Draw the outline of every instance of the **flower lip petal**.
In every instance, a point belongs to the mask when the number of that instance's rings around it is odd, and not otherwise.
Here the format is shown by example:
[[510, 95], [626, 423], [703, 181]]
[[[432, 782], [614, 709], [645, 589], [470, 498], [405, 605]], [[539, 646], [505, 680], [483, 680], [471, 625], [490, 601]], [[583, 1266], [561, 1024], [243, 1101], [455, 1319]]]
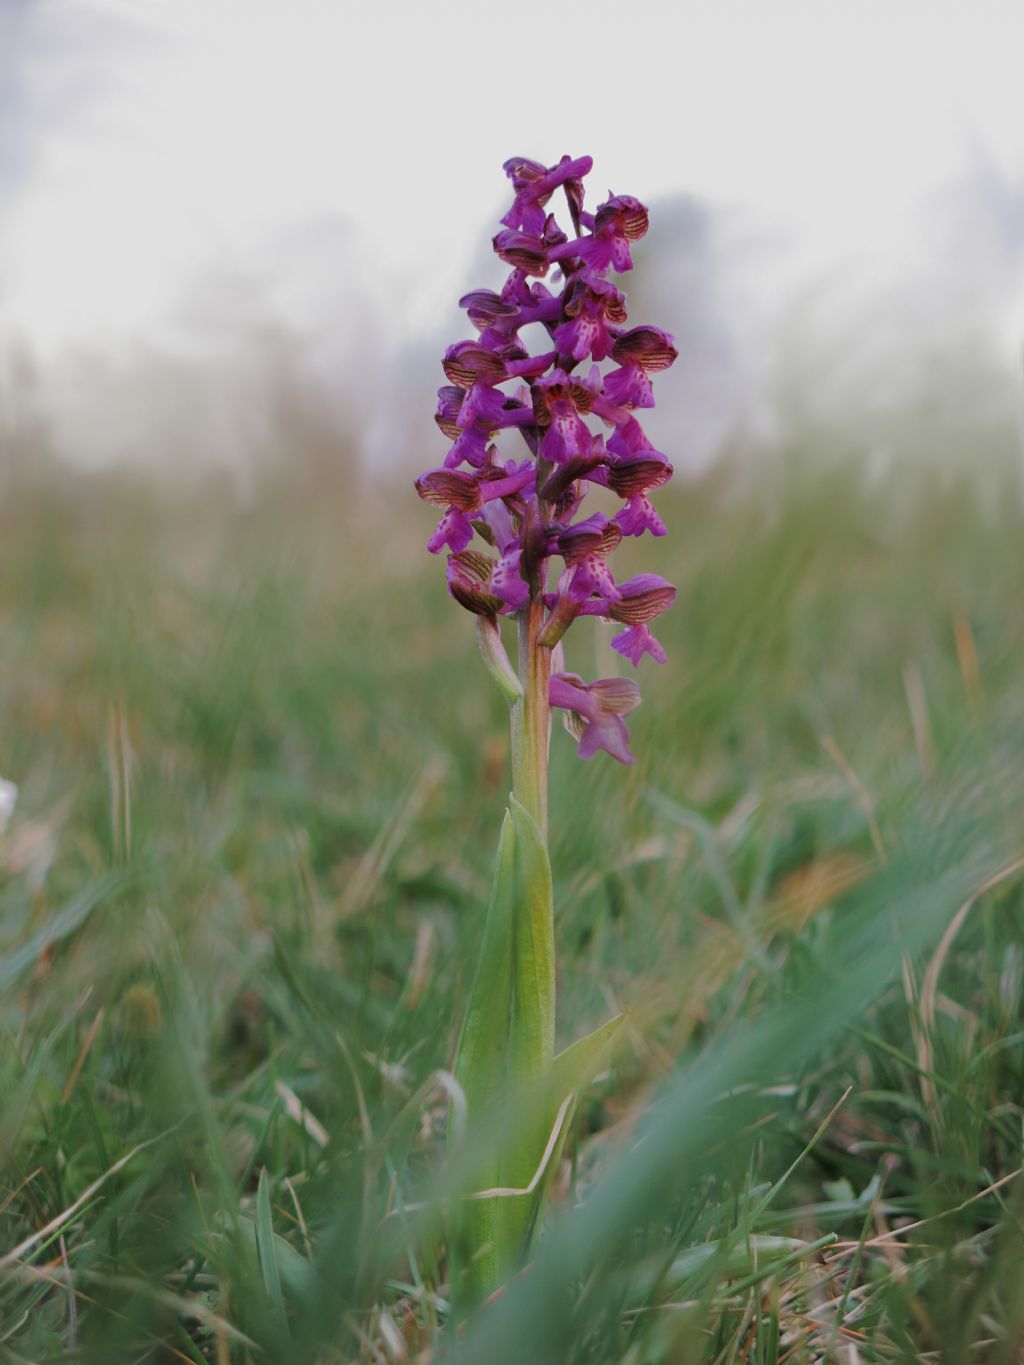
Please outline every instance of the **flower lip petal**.
[[428, 552], [438, 554], [445, 547], [456, 553], [465, 550], [473, 538], [473, 526], [465, 514], [457, 507], [449, 506], [427, 543]]
[[651, 380], [642, 367], [633, 361], [625, 361], [616, 369], [609, 372], [604, 378], [604, 394], [611, 403], [623, 409], [650, 408], [654, 406], [654, 401]]
[[655, 662], [664, 663], [667, 657], [663, 648], [645, 623], [629, 624], [625, 631], [614, 637], [611, 643], [614, 650], [627, 658], [636, 668], [645, 654], [649, 654]]
[[471, 428], [461, 431], [452, 445], [445, 459], [445, 468], [453, 468], [463, 462], [467, 463], [476, 468], [481, 468], [487, 461], [487, 433], [476, 429]]
[[501, 598], [504, 605], [513, 610], [519, 610], [528, 603], [530, 596], [529, 585], [522, 576], [521, 564], [522, 548], [514, 545], [509, 547], [502, 555], [493, 573], [491, 583], [494, 592]]
[[644, 493], [637, 493], [629, 498], [623, 508], [614, 518], [622, 530], [624, 535], [639, 536], [648, 531], [656, 537], [665, 535], [667, 531], [662, 520]]
[[612, 714], [601, 718], [600, 723], [592, 723], [586, 726], [580, 738], [577, 751], [579, 757], [584, 760], [591, 758], [601, 749], [624, 765], [632, 765], [635, 761], [635, 757], [629, 750], [629, 731], [621, 717]]

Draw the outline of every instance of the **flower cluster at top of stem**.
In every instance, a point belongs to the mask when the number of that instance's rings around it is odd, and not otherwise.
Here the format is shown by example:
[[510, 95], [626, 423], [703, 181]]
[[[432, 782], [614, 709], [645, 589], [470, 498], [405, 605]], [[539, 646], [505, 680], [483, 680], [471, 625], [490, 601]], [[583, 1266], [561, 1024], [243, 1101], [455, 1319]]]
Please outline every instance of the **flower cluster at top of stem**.
[[[552, 168], [519, 157], [504, 163], [516, 195], [492, 246], [512, 271], [500, 293], [476, 289], [460, 300], [479, 336], [450, 345], [442, 361], [448, 384], [439, 389], [436, 423], [453, 444], [442, 466], [426, 471], [415, 483], [421, 498], [445, 510], [427, 546], [433, 554], [448, 549], [448, 591], [468, 611], [489, 618], [543, 608], [538, 645], [553, 649], [576, 616], [596, 615], [624, 626], [611, 645], [635, 666], [646, 653], [661, 663], [666, 657], [649, 624], [673, 603], [676, 588], [657, 575], [645, 573], [616, 584], [607, 560], [624, 536], [665, 535], [665, 528], [648, 495], [672, 477], [672, 465], [647, 439], [634, 411], [654, 406], [650, 376], [671, 366], [678, 354], [672, 336], [653, 326], [626, 327], [626, 299], [608, 275], [632, 269], [630, 245], [648, 231], [648, 209], [631, 196], [612, 195], [592, 214], [584, 210], [584, 181], [593, 159], [564, 157]], [[565, 708], [584, 759], [602, 748], [621, 762], [631, 762], [624, 716], [639, 703], [639, 690], [626, 679], [605, 679], [589, 684], [574, 674], [553, 673], [549, 688], [550, 705]], [[592, 485], [607, 489], [624, 503], [616, 515], [577, 516]], [[517, 427], [529, 455], [503, 461], [494, 442], [499, 432]], [[569, 238], [545, 206], [558, 189], [564, 193], [575, 236]], [[539, 324], [547, 336], [545, 350], [531, 356], [518, 335], [529, 324]], [[551, 560], [563, 563], [553, 589], [549, 585]], [[548, 273], [561, 290], [556, 294], [541, 281]], [[601, 422], [609, 435], [592, 431], [588, 418]], [[477, 534], [486, 548], [471, 548]]]

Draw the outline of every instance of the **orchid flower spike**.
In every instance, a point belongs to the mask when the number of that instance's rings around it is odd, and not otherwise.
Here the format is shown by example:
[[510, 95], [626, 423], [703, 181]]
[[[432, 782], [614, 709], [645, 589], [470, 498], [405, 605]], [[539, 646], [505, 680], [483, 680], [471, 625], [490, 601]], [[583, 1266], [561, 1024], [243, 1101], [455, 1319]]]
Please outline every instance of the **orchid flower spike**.
[[[652, 377], [671, 366], [678, 354], [672, 335], [652, 325], [627, 326], [627, 298], [609, 276], [633, 269], [631, 249], [648, 231], [648, 210], [631, 195], [612, 195], [591, 214], [584, 210], [584, 183], [593, 159], [564, 156], [552, 167], [519, 156], [504, 163], [515, 197], [492, 246], [511, 271], [501, 291], [473, 290], [460, 300], [477, 335], [451, 344], [442, 361], [447, 383], [439, 389], [435, 421], [451, 445], [443, 462], [416, 480], [418, 494], [443, 513], [427, 547], [433, 554], [448, 551], [448, 588], [455, 600], [479, 617], [521, 616], [535, 606], [544, 612], [534, 636], [538, 647], [551, 651], [577, 616], [596, 615], [624, 626], [611, 645], [636, 667], [645, 654], [662, 663], [666, 655], [649, 624], [673, 604], [675, 587], [649, 572], [616, 584], [609, 558], [624, 536], [664, 536], [666, 529], [649, 496], [672, 477], [672, 464], [648, 439], [635, 413], [654, 406]], [[601, 748], [622, 762], [632, 762], [623, 715], [640, 702], [637, 689], [613, 679], [588, 684], [568, 673], [551, 676], [548, 704], [567, 709], [584, 759]], [[618, 513], [580, 515], [587, 493], [596, 484], [623, 501]], [[535, 355], [522, 344], [520, 330], [539, 323], [547, 339]], [[564, 193], [572, 236], [562, 229], [550, 207], [554, 195]], [[511, 438], [526, 445], [518, 461], [499, 450]]]

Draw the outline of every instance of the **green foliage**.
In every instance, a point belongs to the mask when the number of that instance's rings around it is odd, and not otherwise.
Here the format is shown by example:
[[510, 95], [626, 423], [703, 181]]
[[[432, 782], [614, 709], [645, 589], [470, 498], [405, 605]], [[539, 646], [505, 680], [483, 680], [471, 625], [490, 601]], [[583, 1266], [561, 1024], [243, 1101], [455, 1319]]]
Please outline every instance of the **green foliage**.
[[[19, 783], [19, 803], [0, 848], [0, 1359], [116, 1365], [123, 1361], [322, 1362], [436, 1359], [629, 1363], [816, 1361], [1016, 1361], [1024, 1341], [1021, 1153], [1024, 1022], [1020, 544], [1024, 520], [1016, 488], [899, 481], [866, 491], [849, 473], [794, 460], [755, 477], [727, 471], [676, 496], [656, 569], [682, 586], [661, 632], [671, 662], [642, 672], [633, 769], [579, 761], [558, 726], [553, 734], [550, 839], [559, 986], [558, 1040], [540, 1018], [523, 1043], [550, 1056], [612, 1015], [628, 1014], [552, 1061], [553, 1091], [523, 1098], [488, 1150], [445, 1151], [456, 1027], [471, 998], [503, 1013], [500, 972], [487, 1000], [473, 994], [495, 839], [507, 801], [506, 709], [480, 664], [471, 628], [420, 551], [425, 517], [411, 495], [384, 552], [372, 507], [278, 485], [256, 490], [243, 512], [228, 499], [73, 481], [9, 493], [0, 513], [0, 774]], [[450, 1270], [442, 1227], [453, 1201], [521, 1122], [545, 1150], [561, 1111], [530, 1268], [456, 1332], [448, 1329]], [[598, 623], [572, 636], [568, 666], [590, 677], [611, 668]]]
[[[620, 1015], [555, 1057], [555, 975], [551, 875], [543, 836], [528, 811], [512, 796], [502, 827], [479, 964], [456, 1054], [455, 1079], [459, 1089], [449, 1111], [450, 1147], [457, 1158], [466, 1131], [488, 1121], [494, 1134], [485, 1147], [483, 1160], [471, 1161], [473, 1191], [460, 1192], [452, 1217], [451, 1278], [454, 1297], [472, 1305], [504, 1284], [522, 1265], [538, 1232], [552, 1171], [556, 1169], [582, 1093], [606, 1057], [625, 1017]], [[483, 1190], [501, 1191], [482, 1198]]]

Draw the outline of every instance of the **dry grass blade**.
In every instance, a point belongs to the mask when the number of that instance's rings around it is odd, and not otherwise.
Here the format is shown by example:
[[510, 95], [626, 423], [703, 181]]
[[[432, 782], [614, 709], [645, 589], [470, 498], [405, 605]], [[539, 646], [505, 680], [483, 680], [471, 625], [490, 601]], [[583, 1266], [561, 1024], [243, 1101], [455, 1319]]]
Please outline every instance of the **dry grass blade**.
[[1024, 856], [1015, 859], [983, 882], [959, 908], [946, 929], [930, 960], [922, 981], [919, 1004], [921, 1027], [918, 1043], [918, 1062], [922, 1070], [921, 1083], [923, 1097], [930, 1108], [934, 1108], [936, 1100], [935, 1088], [931, 1078], [934, 1062], [932, 1043], [931, 1039], [935, 1021], [935, 1010], [939, 978], [951, 947], [973, 906], [986, 894], [1017, 873], [1024, 870]]
[[[842, 1244], [836, 1247], [834, 1257], [851, 1254], [861, 1247], [874, 1247], [894, 1243], [896, 1239], [942, 1219], [962, 1211], [1013, 1181], [1024, 1172], [1023, 1166], [1005, 1176], [958, 1204], [930, 1217], [913, 1222], [879, 1235], [862, 1243], [858, 1241]], [[903, 1245], [897, 1242], [897, 1246]]]
[[79, 1198], [43, 1227], [0, 1257], [0, 1271], [16, 1264], [34, 1247], [50, 1238], [67, 1224], [113, 1176], [126, 1167], [138, 1154], [160, 1142], [173, 1132], [172, 1128], [152, 1138], [140, 1143], [119, 1159], [105, 1172], [88, 1186]]
[[327, 1147], [329, 1136], [325, 1128], [284, 1081], [277, 1079], [275, 1083], [275, 1091], [282, 1102], [286, 1113], [305, 1130], [309, 1137], [321, 1147]]
[[95, 1041], [105, 1016], [105, 1010], [102, 1006], [94, 1017], [87, 1031], [78, 1055], [61, 1097], [61, 1105], [67, 1105], [78, 1079], [85, 1061]]

